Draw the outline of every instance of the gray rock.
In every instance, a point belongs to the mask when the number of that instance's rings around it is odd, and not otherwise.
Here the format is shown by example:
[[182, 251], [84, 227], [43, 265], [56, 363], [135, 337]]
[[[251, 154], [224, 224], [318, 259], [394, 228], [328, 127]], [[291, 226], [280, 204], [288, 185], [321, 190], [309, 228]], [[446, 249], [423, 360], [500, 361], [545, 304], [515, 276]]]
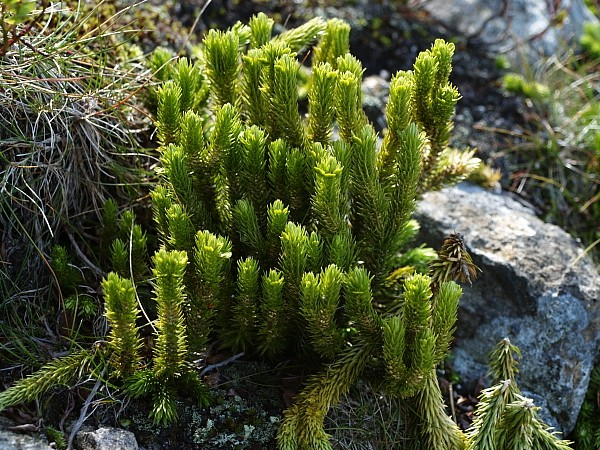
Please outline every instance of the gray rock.
[[122, 429], [105, 427], [92, 431], [82, 431], [77, 434], [75, 441], [76, 448], [80, 450], [138, 450], [138, 444], [134, 435], [130, 432]]
[[435, 18], [465, 36], [476, 36], [493, 50], [508, 53], [514, 64], [522, 54], [541, 53], [548, 55], [556, 53], [564, 41], [568, 43], [581, 37], [584, 23], [598, 20], [585, 5], [583, 0], [574, 0], [564, 3], [567, 14], [560, 26], [552, 26], [551, 22], [556, 12], [552, 10], [554, 3], [543, 0], [456, 0], [451, 1], [437, 0], [430, 0], [423, 3], [423, 7]]
[[24, 434], [21, 434], [6, 430], [0, 429], [0, 449], [5, 450], [54, 450], [49, 445], [46, 439], [41, 436], [32, 436]]
[[454, 355], [454, 368], [466, 382], [473, 382], [487, 373], [487, 354], [500, 339], [507, 337], [521, 349], [523, 355], [517, 380], [521, 389], [548, 400], [543, 418], [567, 435], [573, 428], [588, 386], [590, 373], [598, 353], [600, 334], [600, 277], [595, 266], [586, 257], [580, 258], [583, 252], [575, 240], [558, 227], [542, 222], [530, 211], [507, 195], [492, 194], [477, 186], [464, 183], [438, 192], [426, 194], [418, 207], [417, 219], [421, 224], [422, 239], [435, 248], [439, 248], [445, 236], [454, 232], [462, 233], [474, 261], [484, 271], [471, 287], [465, 286], [460, 308]]

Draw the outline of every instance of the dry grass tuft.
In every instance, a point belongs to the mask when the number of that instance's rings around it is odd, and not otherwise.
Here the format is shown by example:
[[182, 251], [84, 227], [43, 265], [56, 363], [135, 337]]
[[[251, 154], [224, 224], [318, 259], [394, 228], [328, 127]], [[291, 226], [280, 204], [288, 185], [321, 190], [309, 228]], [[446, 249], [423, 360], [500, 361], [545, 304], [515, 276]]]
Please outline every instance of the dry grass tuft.
[[[0, 316], [0, 327], [16, 334], [50, 336], [55, 333], [56, 311], [62, 309], [49, 288], [51, 273], [47, 260], [51, 247], [59, 242], [69, 242], [82, 261], [94, 260], [88, 246], [97, 233], [101, 207], [108, 197], [117, 198], [120, 204], [130, 203], [139, 198], [142, 186], [147, 182], [152, 157], [143, 150], [151, 124], [137, 95], [150, 79], [152, 73], [144, 67], [141, 51], [131, 43], [137, 35], [135, 24], [130, 21], [132, 6], [116, 12], [113, 3], [64, 2], [60, 3], [40, 2], [46, 6], [31, 13], [30, 19], [21, 24], [23, 33], [0, 57]], [[21, 353], [13, 341], [0, 340], [0, 355], [9, 352]], [[76, 5], [74, 10], [65, 4]]]
[[111, 30], [111, 21], [102, 22], [89, 29], [101, 5], [87, 12], [69, 10], [55, 6], [46, 9], [39, 30], [32, 31], [13, 46], [0, 61], [0, 117], [0, 146], [1, 150], [0, 195], [1, 200], [0, 223], [4, 241], [14, 234], [28, 234], [35, 245], [44, 253], [49, 242], [65, 227], [76, 227], [98, 211], [109, 194], [123, 194], [126, 190], [119, 187], [140, 185], [142, 164], [147, 157], [142, 153], [138, 136], [148, 124], [134, 97], [150, 75], [136, 59], [135, 48], [127, 45], [127, 29]]

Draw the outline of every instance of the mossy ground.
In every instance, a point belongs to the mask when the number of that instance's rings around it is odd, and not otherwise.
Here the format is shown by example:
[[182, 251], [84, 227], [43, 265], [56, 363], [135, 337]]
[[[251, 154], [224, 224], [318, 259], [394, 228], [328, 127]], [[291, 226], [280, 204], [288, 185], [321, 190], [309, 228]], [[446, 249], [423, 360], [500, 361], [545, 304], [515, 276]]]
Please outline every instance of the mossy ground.
[[178, 403], [179, 420], [171, 427], [158, 427], [147, 418], [151, 405], [140, 402], [130, 406], [120, 421], [121, 426], [134, 432], [138, 440], [147, 449], [261, 449], [276, 449], [275, 438], [284, 407], [281, 392], [281, 380], [277, 371], [267, 364], [253, 361], [239, 360], [215, 369], [206, 374], [206, 381], [211, 384], [212, 405], [207, 407], [199, 407], [190, 400], [181, 399]]

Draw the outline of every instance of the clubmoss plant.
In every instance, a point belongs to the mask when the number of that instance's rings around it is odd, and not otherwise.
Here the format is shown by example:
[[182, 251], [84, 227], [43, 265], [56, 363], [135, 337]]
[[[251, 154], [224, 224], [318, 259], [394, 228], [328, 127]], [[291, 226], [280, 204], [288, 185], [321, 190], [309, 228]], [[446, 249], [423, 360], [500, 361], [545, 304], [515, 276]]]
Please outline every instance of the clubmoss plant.
[[[151, 358], [142, 358], [137, 320], [144, 302], [137, 300], [133, 288], [135, 257], [128, 259], [130, 273], [110, 274], [104, 282], [106, 313], [111, 329], [106, 350], [108, 375], [121, 382], [130, 396], [152, 396], [151, 419], [165, 426], [177, 420], [176, 394], [191, 391], [201, 404], [207, 402], [207, 390], [190, 362], [205, 354], [211, 340], [230, 350], [274, 362], [291, 356], [313, 361], [304, 387], [284, 414], [276, 441], [282, 450], [333, 448], [323, 426], [326, 413], [361, 378], [404, 403], [403, 418], [414, 429], [413, 443], [432, 450], [466, 449], [470, 440], [446, 414], [435, 370], [449, 351], [462, 289], [455, 281], [472, 281], [478, 273], [459, 234], [445, 240], [439, 254], [410, 246], [418, 228], [411, 218], [419, 194], [463, 179], [480, 162], [469, 153], [448, 148], [453, 108], [460, 96], [448, 80], [455, 45], [439, 40], [418, 57], [413, 70], [398, 72], [392, 79], [386, 117], [389, 126], [381, 141], [362, 110], [361, 90], [362, 64], [348, 52], [348, 28], [342, 22], [317, 19], [273, 37], [271, 20], [261, 13], [247, 25], [238, 24], [226, 31], [211, 31], [204, 40], [199, 61], [176, 60], [163, 70], [164, 82], [156, 91], [156, 114], [160, 156], [159, 183], [151, 194], [160, 247], [152, 259], [156, 319], [148, 319], [155, 335]], [[48, 386], [24, 381], [0, 394], [0, 407], [37, 395]], [[514, 404], [501, 429], [514, 429], [513, 423], [524, 424], [523, 432], [537, 437], [535, 411], [527, 404], [526, 415]], [[301, 54], [311, 48], [315, 57], [308, 81], [308, 117], [299, 109]], [[129, 213], [120, 218], [108, 204], [105, 222], [130, 231], [130, 249], [136, 239], [143, 242]], [[128, 254], [123, 239], [112, 245], [113, 262], [124, 265]], [[152, 64], [166, 60], [163, 55], [152, 60]]]
[[515, 73], [509, 73], [504, 76], [502, 82], [503, 87], [506, 91], [521, 95], [534, 101], [542, 103], [548, 99], [551, 93], [549, 87], [539, 82], [533, 81], [529, 81], [522, 75]]
[[67, 387], [73, 386], [79, 380], [84, 379], [89, 376], [94, 366], [95, 355], [94, 351], [81, 350], [72, 353], [66, 357], [56, 359], [45, 365], [38, 371], [19, 381], [9, 388], [0, 393], [0, 411], [8, 407], [22, 403], [38, 399], [43, 395], [56, 386]]
[[[447, 353], [461, 290], [450, 278], [470, 267], [463, 256], [438, 261], [435, 280], [425, 273], [416, 273], [414, 267], [426, 267], [425, 252], [412, 252], [413, 264], [403, 275], [390, 278], [411, 251], [407, 244], [417, 230], [410, 219], [418, 194], [464, 178], [479, 161], [448, 147], [453, 108], [460, 95], [448, 82], [453, 46], [440, 40], [420, 56], [413, 71], [400, 72], [393, 78], [387, 114], [389, 128], [379, 149], [377, 135], [362, 110], [361, 90], [362, 66], [348, 51], [348, 28], [343, 22], [314, 20], [269, 40], [272, 21], [258, 14], [247, 27], [239, 24], [226, 32], [212, 31], [204, 41], [203, 54], [209, 86], [208, 104], [214, 115], [183, 108], [181, 98], [195, 96], [173, 76], [157, 92], [162, 184], [153, 192], [154, 212], [162, 242], [170, 250], [187, 252], [190, 263], [187, 294], [191, 312], [203, 319], [202, 341], [215, 335], [231, 350], [275, 359], [291, 352], [315, 356], [326, 366], [311, 377], [282, 422], [278, 439], [281, 448], [330, 448], [322, 418], [359, 377], [377, 373], [385, 380], [380, 387], [393, 395], [416, 401], [420, 435], [435, 448], [463, 447], [464, 436], [445, 414], [434, 368]], [[300, 65], [295, 55], [317, 40], [311, 74], [308, 81], [308, 118], [303, 118], [298, 106]], [[208, 260], [223, 261], [206, 273]], [[448, 265], [458, 265], [457, 270], [437, 270]], [[170, 73], [177, 73], [181, 63], [174, 63]], [[336, 128], [341, 138], [333, 139]]]
[[110, 348], [114, 375], [118, 377], [125, 377], [133, 374], [139, 367], [141, 360], [139, 352], [142, 346], [141, 340], [138, 334], [137, 320], [141, 314], [135, 296], [135, 292], [132, 282], [128, 279], [121, 278], [117, 273], [111, 272], [103, 282], [102, 286], [106, 308], [106, 317], [110, 325], [110, 330], [108, 338], [108, 344]]
[[205, 386], [192, 369], [188, 356], [187, 334], [184, 319], [185, 298], [183, 280], [187, 259], [185, 252], [168, 251], [163, 248], [156, 252], [153, 258], [154, 299], [156, 303], [157, 318], [149, 324], [154, 330], [155, 343], [151, 358], [144, 358], [141, 333], [137, 321], [143, 314], [131, 279], [122, 277], [113, 271], [102, 282], [105, 299], [105, 313], [110, 329], [105, 345], [99, 343], [91, 350], [79, 350], [66, 357], [54, 360], [32, 375], [20, 381], [0, 394], [0, 410], [19, 403], [39, 398], [55, 386], [70, 386], [85, 380], [96, 380], [106, 383], [110, 380], [119, 383], [128, 394], [135, 398], [148, 395], [152, 396], [153, 404], [150, 416], [156, 424], [170, 424], [178, 417], [175, 402], [177, 393], [184, 393], [198, 399], [199, 404], [206, 404], [209, 397]]
[[538, 407], [535, 407], [532, 400], [523, 396], [517, 386], [516, 379], [518, 359], [521, 355], [519, 349], [511, 343], [509, 339], [505, 338], [497, 344], [489, 356], [491, 373], [495, 385], [482, 391], [476, 412], [476, 418], [469, 432], [468, 450], [481, 450], [501, 448], [519, 448], [565, 450], [572, 448], [569, 441], [560, 440], [550, 427], [541, 422], [537, 414]]
[[[187, 254], [182, 251], [168, 251], [162, 248], [153, 257], [154, 292], [157, 305], [157, 318], [154, 322], [155, 336], [151, 368], [134, 371], [134, 364], [139, 361], [140, 339], [136, 329], [131, 328], [131, 319], [138, 316], [138, 309], [133, 299], [133, 290], [127, 280], [119, 280], [117, 275], [112, 275], [113, 280], [106, 280], [107, 287], [118, 289], [122, 285], [121, 292], [115, 293], [121, 305], [116, 302], [107, 303], [107, 315], [113, 326], [111, 343], [119, 357], [117, 367], [123, 368], [119, 372], [124, 378], [126, 392], [135, 397], [152, 394], [153, 404], [150, 415], [155, 423], [166, 425], [177, 420], [176, 397], [178, 393], [191, 393], [202, 405], [208, 401], [207, 389], [200, 380], [188, 361], [188, 342], [184, 317], [185, 298], [183, 281], [187, 262]], [[115, 333], [118, 328], [121, 333]]]

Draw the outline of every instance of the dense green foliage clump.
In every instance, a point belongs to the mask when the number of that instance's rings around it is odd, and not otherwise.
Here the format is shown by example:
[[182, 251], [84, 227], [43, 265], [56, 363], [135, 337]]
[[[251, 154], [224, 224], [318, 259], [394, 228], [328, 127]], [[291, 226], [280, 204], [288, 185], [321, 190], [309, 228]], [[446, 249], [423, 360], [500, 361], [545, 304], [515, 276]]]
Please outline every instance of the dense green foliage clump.
[[[455, 281], [472, 281], [477, 271], [459, 234], [447, 238], [438, 254], [410, 244], [418, 229], [411, 217], [419, 194], [462, 180], [480, 162], [469, 153], [448, 147], [454, 108], [461, 95], [449, 81], [454, 45], [439, 40], [418, 56], [412, 71], [400, 71], [392, 77], [386, 115], [388, 127], [381, 141], [362, 110], [361, 86], [363, 67], [348, 51], [349, 26], [342, 21], [317, 19], [273, 37], [273, 21], [260, 13], [246, 25], [238, 24], [226, 31], [211, 30], [200, 47], [198, 61], [172, 60], [167, 51], [156, 51], [150, 62], [162, 84], [148, 94], [149, 104], [155, 104], [160, 157], [159, 182], [150, 195], [160, 245], [151, 260], [152, 295], [138, 289], [148, 275], [145, 235], [126, 212], [121, 218], [109, 202], [105, 209], [105, 228], [130, 232], [112, 241], [109, 256], [115, 270], [102, 281], [109, 332], [104, 346], [59, 359], [0, 395], [0, 409], [38, 396], [50, 388], [52, 379], [64, 384], [90, 371], [93, 378], [105, 375], [132, 397], [151, 396], [153, 406], [150, 415], [156, 424], [172, 424], [177, 418], [177, 394], [191, 394], [205, 405], [210, 394], [193, 366], [206, 355], [209, 343], [273, 363], [289, 357], [312, 362], [311, 375], [280, 424], [277, 441], [281, 449], [332, 449], [322, 423], [329, 409], [360, 377], [386, 393], [406, 401], [403, 418], [411, 427], [410, 446], [437, 450], [494, 448], [495, 442], [506, 442], [507, 448], [569, 448], [541, 425], [529, 400], [519, 396], [514, 380], [513, 347], [497, 349], [492, 367], [499, 382], [483, 399], [478, 423], [467, 435], [446, 415], [435, 368], [446, 357], [451, 343], [462, 289]], [[144, 348], [140, 323], [152, 331], [151, 350]], [[299, 60], [311, 45], [312, 67], [308, 73]], [[301, 87], [307, 91], [306, 108], [300, 106]]]
[[[382, 389], [405, 398], [416, 396], [420, 426], [427, 440], [458, 444], [461, 434], [438, 406], [441, 402], [434, 369], [448, 351], [461, 290], [447, 275], [435, 281], [414, 267], [426, 272], [427, 253], [407, 246], [416, 229], [410, 219], [417, 194], [463, 178], [476, 163], [470, 155], [448, 148], [452, 113], [460, 95], [448, 81], [453, 45], [438, 41], [417, 59], [414, 71], [398, 73], [392, 80], [387, 115], [389, 127], [379, 149], [376, 134], [361, 109], [361, 64], [348, 53], [348, 26], [341, 21], [314, 21], [271, 39], [272, 21], [260, 14], [246, 26], [238, 26], [226, 32], [212, 31], [205, 38], [201, 62], [194, 65], [182, 59], [172, 66], [170, 77], [156, 93], [163, 182], [152, 194], [155, 216], [164, 245], [171, 251], [185, 251], [193, 263], [186, 272], [188, 297], [187, 332], [199, 350], [215, 333], [227, 348], [273, 359], [292, 353], [314, 357], [328, 365], [314, 375], [287, 414], [279, 433], [280, 448], [328, 448], [322, 421], [328, 409], [361, 375], [383, 380]], [[299, 111], [298, 94], [301, 67], [295, 55], [319, 37], [308, 82], [308, 116], [305, 120]], [[203, 105], [208, 104], [215, 116], [208, 115]], [[403, 268], [403, 277], [390, 276]], [[163, 66], [158, 54], [154, 65]]]

